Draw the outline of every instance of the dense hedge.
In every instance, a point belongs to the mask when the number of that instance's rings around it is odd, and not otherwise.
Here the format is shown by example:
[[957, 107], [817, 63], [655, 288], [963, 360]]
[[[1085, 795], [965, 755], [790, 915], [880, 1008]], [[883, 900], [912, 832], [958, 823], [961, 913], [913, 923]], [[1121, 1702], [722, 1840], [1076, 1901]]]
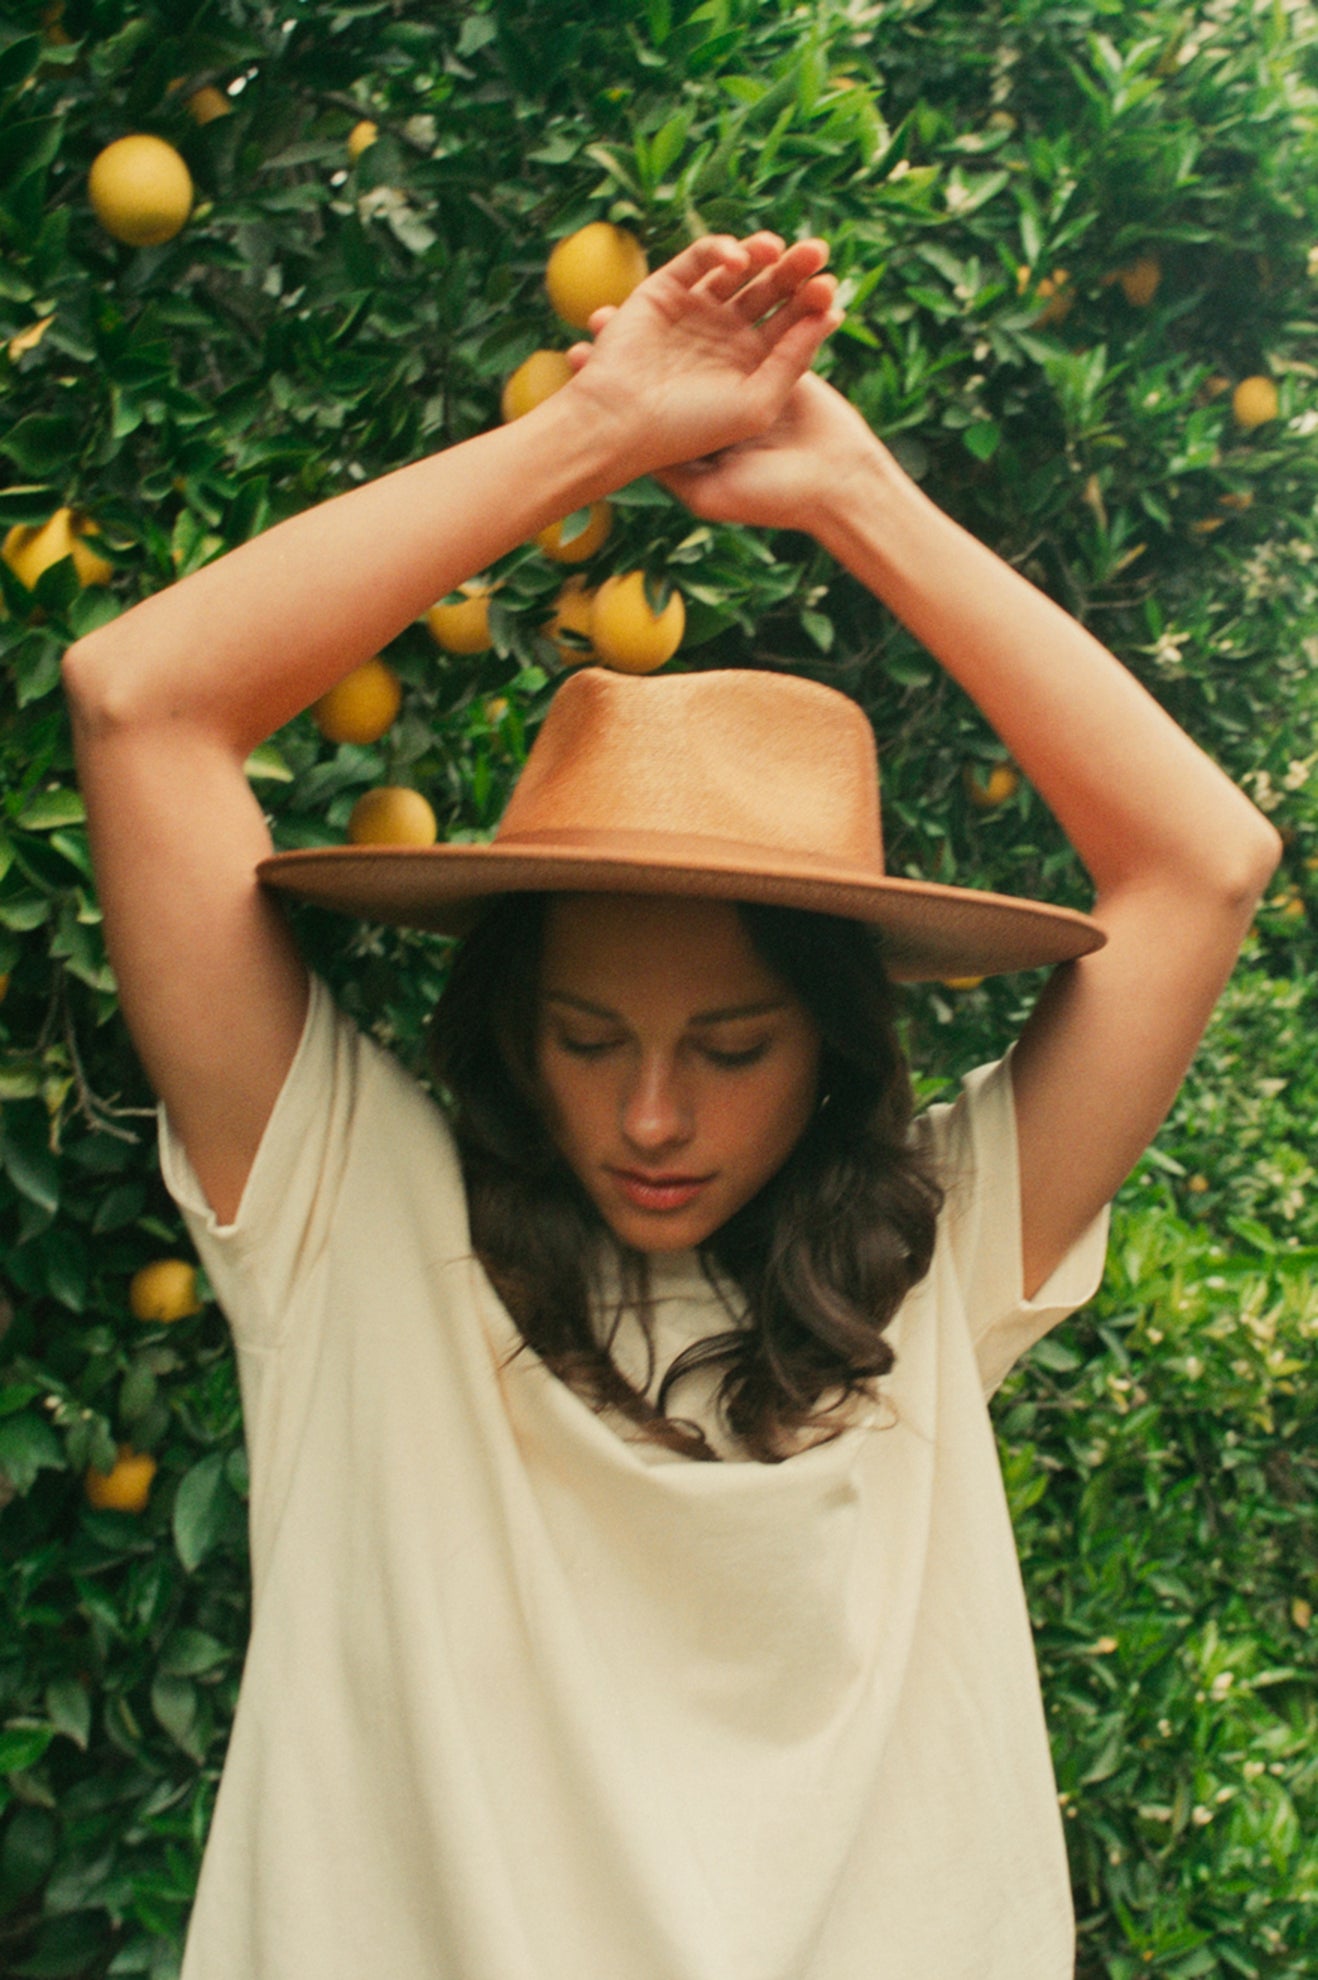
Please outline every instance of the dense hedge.
[[[1085, 1980], [1226, 1973], [1294, 1980], [1318, 1968], [1317, 1406], [1314, 1401], [1318, 965], [1311, 932], [1318, 864], [1318, 394], [1318, 25], [1312, 5], [1217, 0], [1196, 10], [1112, 0], [646, 0], [476, 0], [462, 7], [393, 0], [222, 0], [194, 11], [115, 0], [11, 1], [0, 34], [0, 524], [34, 524], [66, 502], [96, 518], [112, 582], [83, 590], [67, 559], [28, 591], [0, 568], [0, 1537], [0, 1972], [31, 1976], [172, 1975], [219, 1775], [247, 1629], [245, 1469], [233, 1359], [215, 1306], [165, 1328], [130, 1317], [132, 1273], [186, 1244], [157, 1172], [148, 1093], [126, 1043], [106, 965], [57, 669], [68, 640], [291, 512], [497, 421], [502, 379], [531, 349], [568, 343], [541, 286], [552, 241], [599, 217], [637, 230], [654, 262], [704, 227], [826, 234], [851, 314], [821, 362], [937, 499], [1088, 623], [1284, 830], [1287, 859], [1170, 1122], [1120, 1199], [1103, 1294], [1015, 1373], [995, 1406], [1066, 1802]], [[966, 773], [1003, 753], [961, 691], [803, 537], [698, 526], [654, 485], [628, 489], [590, 577], [643, 564], [683, 589], [690, 629], [675, 665], [787, 666], [859, 695], [879, 733], [893, 870], [1086, 903], [1084, 875], [1027, 784], [991, 811], [971, 803]], [[415, 782], [450, 835], [487, 833], [562, 669], [539, 628], [564, 573], [532, 547], [502, 561], [491, 654], [443, 660], [420, 625], [389, 650], [407, 689], [402, 717], [378, 747], [333, 746], [302, 716], [250, 764], [281, 847], [334, 841], [369, 784]], [[357, 1018], [413, 1062], [445, 962], [442, 941], [340, 925], [300, 912], [307, 950]], [[93, 220], [85, 180], [96, 153], [130, 130], [165, 136], [189, 163], [198, 199], [184, 231], [160, 248], [119, 247]], [[1010, 979], [910, 993], [909, 1042], [927, 1095], [1005, 1046], [1039, 985]], [[126, 1441], [159, 1464], [143, 1514], [92, 1510], [81, 1481]], [[1247, 429], [1232, 417], [1234, 385], [1263, 374], [1279, 387], [1278, 416]], [[228, 114], [197, 123], [186, 99], [208, 83], [227, 92]], [[366, 116], [380, 136], [353, 162], [345, 137]]]

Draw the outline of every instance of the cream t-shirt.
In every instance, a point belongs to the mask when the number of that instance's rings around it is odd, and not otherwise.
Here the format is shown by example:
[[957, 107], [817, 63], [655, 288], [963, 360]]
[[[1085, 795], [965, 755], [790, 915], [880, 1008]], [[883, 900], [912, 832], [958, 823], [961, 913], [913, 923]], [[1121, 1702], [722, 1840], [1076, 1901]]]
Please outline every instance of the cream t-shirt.
[[[981, 1068], [917, 1124], [951, 1184], [931, 1271], [892, 1322], [896, 1366], [867, 1415], [839, 1439], [774, 1464], [695, 1462], [636, 1437], [630, 1421], [597, 1415], [528, 1349], [500, 1371], [519, 1334], [469, 1250], [463, 1182], [443, 1114], [389, 1054], [357, 1032], [316, 979], [304, 1034], [232, 1224], [219, 1225], [162, 1110], [162, 1164], [236, 1339], [251, 1479], [252, 1631], [187, 1941], [184, 1980], [1069, 1980], [1075, 1949], [1067, 1865], [1028, 1617], [985, 1397], [1024, 1348], [1096, 1290], [1107, 1240], [1105, 1210], [1033, 1302], [1022, 1300], [1015, 1125], [1007, 1060]], [[692, 1254], [661, 1263], [655, 1381], [689, 1341], [730, 1325]], [[716, 1373], [679, 1384], [669, 1410], [700, 1417]]]

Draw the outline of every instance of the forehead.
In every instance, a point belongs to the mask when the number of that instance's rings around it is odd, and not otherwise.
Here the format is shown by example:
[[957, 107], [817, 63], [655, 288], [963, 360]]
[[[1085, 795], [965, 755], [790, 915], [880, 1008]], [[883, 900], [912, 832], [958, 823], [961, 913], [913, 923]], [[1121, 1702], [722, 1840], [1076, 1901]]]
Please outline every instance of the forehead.
[[620, 1009], [661, 996], [695, 1011], [786, 995], [786, 988], [757, 953], [733, 904], [692, 898], [608, 895], [558, 895], [550, 901], [546, 918], [541, 983], [544, 993], [565, 992]]

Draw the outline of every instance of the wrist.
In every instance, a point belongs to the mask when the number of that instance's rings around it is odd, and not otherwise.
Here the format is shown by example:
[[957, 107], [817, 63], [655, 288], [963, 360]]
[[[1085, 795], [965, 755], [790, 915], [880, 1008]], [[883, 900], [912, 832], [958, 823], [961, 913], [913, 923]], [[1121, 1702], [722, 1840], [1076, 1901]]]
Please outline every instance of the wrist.
[[895, 578], [903, 560], [902, 545], [942, 514], [867, 427], [866, 438], [831, 478], [812, 533], [832, 557], [872, 587], [889, 570]]

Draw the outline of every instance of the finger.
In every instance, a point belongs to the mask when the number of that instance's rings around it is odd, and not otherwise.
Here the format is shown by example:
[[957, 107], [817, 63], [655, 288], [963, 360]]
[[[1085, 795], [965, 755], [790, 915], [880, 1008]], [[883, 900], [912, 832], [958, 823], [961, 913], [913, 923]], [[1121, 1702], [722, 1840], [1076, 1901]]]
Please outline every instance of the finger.
[[836, 307], [837, 280], [829, 275], [820, 275], [803, 284], [771, 315], [758, 322], [758, 333], [772, 349], [798, 321], [830, 311]]
[[784, 402], [793, 385], [811, 366], [818, 351], [826, 339], [844, 320], [845, 311], [835, 308], [800, 315], [782, 332], [755, 374], [756, 384], [774, 408]]
[[716, 268], [701, 281], [701, 291], [718, 301], [725, 301], [735, 294], [742, 284], [755, 279], [761, 271], [776, 264], [784, 252], [786, 244], [780, 236], [764, 229], [740, 243], [746, 252], [746, 264], [741, 270], [726, 267]]
[[583, 342], [578, 342], [569, 347], [566, 353], [568, 361], [574, 373], [579, 372], [593, 354], [594, 344]]
[[603, 305], [590, 315], [586, 326], [593, 336], [598, 336], [603, 328], [617, 312], [617, 306], [609, 305]]
[[750, 321], [757, 321], [816, 277], [828, 261], [829, 245], [822, 240], [812, 239], [794, 244], [775, 263], [744, 284], [736, 299], [736, 309]]
[[750, 264], [750, 258], [745, 247], [731, 235], [708, 235], [698, 239], [667, 263], [660, 272], [687, 288], [694, 288], [701, 279], [717, 270], [738, 270], [738, 279], [742, 279]]

